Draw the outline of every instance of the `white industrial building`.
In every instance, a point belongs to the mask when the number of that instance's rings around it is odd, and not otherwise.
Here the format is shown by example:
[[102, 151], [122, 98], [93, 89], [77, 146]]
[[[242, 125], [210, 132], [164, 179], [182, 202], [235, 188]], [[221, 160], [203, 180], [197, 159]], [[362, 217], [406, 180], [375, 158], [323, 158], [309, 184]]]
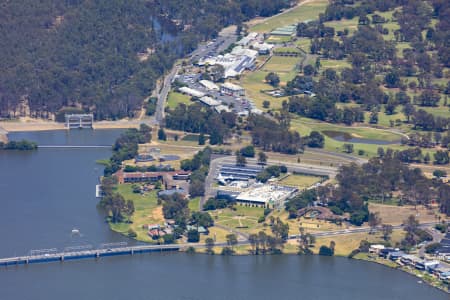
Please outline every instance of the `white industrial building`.
[[212, 98], [208, 96], [205, 96], [200, 98], [200, 101], [206, 105], [209, 106], [213, 107], [221, 105], [221, 102]]
[[262, 184], [252, 188], [247, 191], [241, 193], [236, 197], [236, 201], [241, 204], [248, 205], [254, 205], [266, 207], [281, 207], [287, 199], [294, 195], [298, 189], [290, 187], [275, 185]]
[[205, 96], [206, 95], [202, 92], [188, 87], [183, 87], [179, 88], [179, 91], [185, 94], [189, 95], [193, 97], [197, 97], [200, 98]]
[[231, 83], [227, 82], [223, 84], [222, 85], [220, 90], [222, 94], [228, 95], [236, 97], [240, 97], [245, 96], [245, 89], [242, 87], [238, 85]]
[[215, 107], [215, 110], [219, 113], [223, 111], [227, 112], [231, 112], [231, 109], [227, 106], [223, 105], [219, 105]]
[[254, 50], [258, 51], [258, 54], [261, 55], [269, 55], [272, 50], [274, 47], [274, 45], [266, 43], [262, 43], [256, 42], [251, 45], [251, 46]]
[[232, 53], [228, 53], [224, 55], [220, 55], [215, 57], [210, 57], [203, 60], [199, 61], [198, 65], [219, 65], [223, 66], [225, 70], [224, 74], [224, 78], [235, 77], [241, 74], [244, 70], [253, 68], [255, 63], [256, 58], [258, 55], [258, 51], [243, 48], [240, 46], [233, 48]]
[[254, 32], [250, 32], [249, 34], [237, 42], [235, 43], [238, 45], [243, 46], [245, 47], [249, 45], [253, 42], [258, 38], [258, 33]]
[[219, 91], [219, 89], [220, 89], [218, 85], [217, 85], [211, 81], [207, 80], [200, 80], [199, 83], [206, 88], [206, 89], [215, 91]]

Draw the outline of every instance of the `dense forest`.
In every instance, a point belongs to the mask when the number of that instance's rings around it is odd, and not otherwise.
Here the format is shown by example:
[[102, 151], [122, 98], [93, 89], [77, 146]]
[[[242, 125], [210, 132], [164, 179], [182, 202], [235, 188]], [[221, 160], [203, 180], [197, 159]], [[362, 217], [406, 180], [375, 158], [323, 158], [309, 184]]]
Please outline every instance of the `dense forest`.
[[0, 118], [13, 118], [28, 112], [31, 116], [46, 118], [64, 108], [70, 107], [95, 114], [96, 119], [114, 119], [134, 115], [155, 85], [155, 80], [171, 67], [174, 59], [193, 50], [199, 41], [212, 37], [223, 27], [230, 24], [237, 24], [256, 15], [266, 16], [276, 13], [281, 9], [289, 6], [291, 1], [283, 0], [234, 0], [230, 1], [182, 0], [100, 0], [96, 1], [80, 0], [44, 0], [38, 1], [26, 0], [6, 1], [1, 2], [0, 19], [0, 47], [2, 51], [0, 62]]

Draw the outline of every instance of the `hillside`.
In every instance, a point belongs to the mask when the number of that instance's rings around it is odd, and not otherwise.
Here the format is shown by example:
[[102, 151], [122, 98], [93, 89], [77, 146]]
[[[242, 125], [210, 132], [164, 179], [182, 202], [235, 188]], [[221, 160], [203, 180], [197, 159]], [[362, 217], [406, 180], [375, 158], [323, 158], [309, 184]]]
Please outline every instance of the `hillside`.
[[278, 12], [289, 5], [291, 1], [281, 0], [274, 1], [262, 0], [258, 1], [240, 0], [229, 1], [224, 5], [222, 1], [136, 0], [73, 0], [67, 1], [43, 0], [38, 2], [30, 0], [1, 1], [0, 22], [0, 48], [2, 52], [0, 59], [0, 118], [15, 118], [22, 112], [35, 117], [47, 117], [65, 107], [75, 107], [87, 112], [93, 112], [97, 119], [114, 119], [133, 115], [154, 87], [156, 79], [168, 69], [176, 58], [191, 51], [201, 41], [213, 36], [225, 25], [241, 22], [256, 15], [267, 16]]

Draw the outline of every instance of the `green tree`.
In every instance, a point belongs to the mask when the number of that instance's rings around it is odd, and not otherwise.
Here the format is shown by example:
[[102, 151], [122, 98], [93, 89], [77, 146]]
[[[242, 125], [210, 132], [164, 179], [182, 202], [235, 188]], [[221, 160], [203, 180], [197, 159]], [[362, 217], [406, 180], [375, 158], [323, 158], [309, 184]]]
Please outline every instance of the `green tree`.
[[450, 159], [448, 151], [444, 150], [438, 150], [434, 155], [434, 162], [437, 164], [441, 164], [441, 165], [449, 163]]
[[209, 237], [205, 239], [205, 242], [208, 255], [209, 254], [214, 254], [214, 250], [213, 249], [215, 244], [214, 239], [213, 239]]
[[187, 241], [191, 243], [195, 243], [199, 242], [200, 238], [200, 235], [198, 231], [194, 229], [192, 229], [187, 232]]
[[163, 238], [164, 244], [173, 244], [175, 242], [175, 238], [173, 234], [167, 234], [163, 235]]
[[393, 226], [389, 224], [383, 224], [382, 227], [382, 234], [383, 238], [385, 241], [389, 241], [391, 235], [393, 231]]
[[324, 245], [322, 245], [319, 249], [319, 255], [326, 256], [332, 256], [334, 255], [334, 251], [331, 248]]
[[235, 234], [230, 234], [226, 235], [226, 237], [227, 245], [231, 247], [232, 251], [234, 247], [238, 243], [237, 236]]
[[258, 152], [258, 164], [265, 165], [267, 162], [267, 156], [263, 151], [259, 151], [261, 152]]
[[167, 139], [166, 133], [165, 132], [163, 128], [161, 127], [158, 131], [158, 140], [161, 140], [166, 141]]
[[248, 239], [250, 243], [252, 249], [252, 253], [254, 254], [258, 254], [259, 248], [259, 242], [258, 235], [254, 233], [250, 234]]
[[266, 82], [273, 86], [273, 87], [277, 87], [278, 86], [280, 82], [280, 78], [279, 77], [276, 73], [272, 72], [271, 72], [267, 74], [265, 78]]
[[376, 227], [381, 224], [381, 219], [378, 212], [372, 213], [374, 212], [370, 212], [369, 214], [368, 221], [370, 228], [370, 232], [368, 233], [372, 233], [376, 231]]
[[247, 162], [245, 156], [242, 155], [240, 151], [236, 151], [236, 165], [239, 166], [243, 167], [245, 166]]
[[200, 133], [198, 140], [198, 144], [201, 145], [205, 145], [206, 139], [205, 140], [205, 135], [202, 133]]
[[406, 103], [403, 108], [403, 110], [402, 110], [404, 114], [407, 118], [407, 123], [409, 123], [411, 117], [415, 112], [416, 111], [414, 106], [410, 103]]
[[445, 170], [438, 170], [440, 169], [436, 170], [433, 172], [433, 176], [434, 176], [438, 178], [442, 178], [447, 176], [447, 174]]
[[255, 157], [255, 150], [254, 146], [250, 145], [240, 149], [240, 153], [245, 157]]
[[354, 145], [352, 144], [345, 144], [343, 145], [344, 149], [344, 152], [349, 153], [353, 153], [354, 149]]

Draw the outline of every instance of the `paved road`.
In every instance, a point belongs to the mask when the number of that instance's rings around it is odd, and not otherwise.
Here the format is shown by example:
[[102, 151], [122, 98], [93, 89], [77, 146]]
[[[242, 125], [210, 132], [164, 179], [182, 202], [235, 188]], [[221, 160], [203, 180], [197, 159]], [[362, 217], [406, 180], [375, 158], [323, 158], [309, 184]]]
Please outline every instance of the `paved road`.
[[443, 234], [434, 228], [425, 228], [425, 231], [429, 233], [433, 238], [433, 240], [429, 242], [425, 242], [419, 249], [419, 257], [425, 257], [425, 251], [426, 246], [433, 243], [437, 243], [441, 241], [444, 236], [444, 234]]
[[219, 54], [229, 47], [232, 44], [236, 42], [237, 38], [235, 32], [227, 32], [223, 30], [216, 39], [207, 43], [199, 45], [196, 50], [195, 50], [189, 55], [191, 63], [204, 57], [210, 56], [214, 56]]
[[164, 112], [165, 104], [166, 100], [171, 88], [171, 85], [175, 77], [179, 70], [179, 65], [175, 65], [167, 76], [166, 75], [163, 81], [163, 85], [160, 90], [157, 97], [158, 98], [156, 111], [155, 114], [155, 118], [157, 122], [157, 123], [161, 125], [163, 120], [164, 120]]
[[[361, 227], [357, 228], [347, 229], [332, 231], [328, 231], [313, 233], [311, 234], [317, 237], [325, 237], [329, 236], [342, 235], [356, 233], [367, 233], [371, 231], [371, 227]], [[421, 228], [425, 228], [433, 226], [437, 224], [439, 222], [431, 222], [427, 223], [422, 223], [418, 226]], [[405, 226], [401, 225], [395, 225], [394, 224], [393, 229], [401, 229]], [[291, 235], [290, 234], [289, 239], [295, 239], [299, 238], [299, 235]], [[381, 231], [381, 226], [380, 226], [376, 228]]]
[[366, 163], [369, 161], [366, 159], [361, 157], [357, 157], [349, 154], [342, 153], [329, 151], [322, 149], [315, 148], [311, 148], [307, 147], [305, 151], [305, 153], [317, 153], [334, 157], [338, 158], [340, 160], [345, 160], [347, 161], [356, 163], [361, 165], [362, 164]]

